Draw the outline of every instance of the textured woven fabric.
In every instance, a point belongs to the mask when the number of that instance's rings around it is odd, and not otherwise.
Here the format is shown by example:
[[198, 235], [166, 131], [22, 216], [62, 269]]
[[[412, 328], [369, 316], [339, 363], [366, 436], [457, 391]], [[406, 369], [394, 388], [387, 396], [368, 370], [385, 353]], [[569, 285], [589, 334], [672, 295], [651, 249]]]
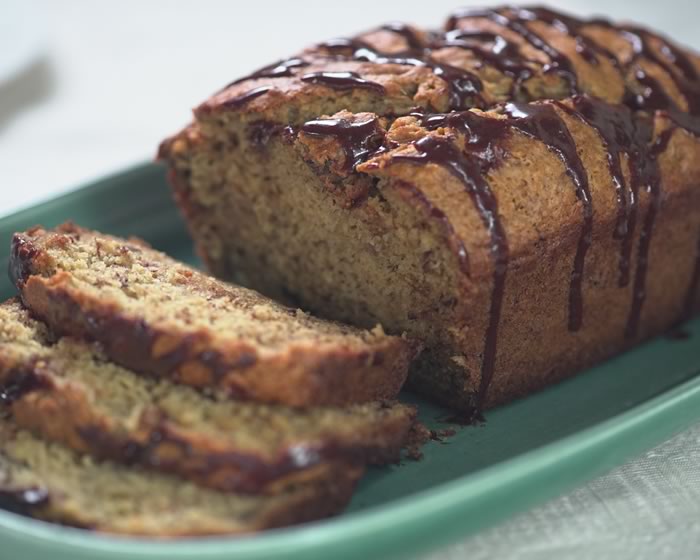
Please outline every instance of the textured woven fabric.
[[426, 560], [484, 560], [488, 559], [509, 560], [572, 559], [581, 560], [639, 560], [654, 559], [695, 560], [700, 557], [700, 423], [632, 461], [563, 496], [448, 548], [429, 556]]

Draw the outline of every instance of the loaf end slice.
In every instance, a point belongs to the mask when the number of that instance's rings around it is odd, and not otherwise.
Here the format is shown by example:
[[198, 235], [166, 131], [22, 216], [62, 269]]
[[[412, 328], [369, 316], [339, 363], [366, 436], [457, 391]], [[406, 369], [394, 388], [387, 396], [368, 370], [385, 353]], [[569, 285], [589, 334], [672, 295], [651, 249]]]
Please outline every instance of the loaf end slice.
[[177, 537], [251, 533], [257, 531], [320, 519], [338, 512], [347, 504], [359, 473], [349, 468], [344, 474], [322, 484], [302, 485], [276, 496], [259, 497], [217, 493], [171, 477], [121, 466], [108, 462], [97, 462], [57, 444], [44, 441], [21, 429], [6, 417], [0, 417], [0, 503], [9, 508], [45, 520], [102, 532], [168, 538]]
[[25, 304], [56, 332], [100, 341], [110, 359], [128, 368], [199, 388], [215, 388], [226, 392], [232, 397], [294, 406], [337, 405], [395, 398], [405, 380], [409, 364], [417, 352], [417, 345], [403, 338], [385, 335], [380, 328], [368, 331], [316, 319], [300, 311], [282, 306], [250, 290], [217, 281], [146, 246], [143, 242], [120, 239], [66, 224], [53, 230], [36, 228], [14, 236], [10, 271]]

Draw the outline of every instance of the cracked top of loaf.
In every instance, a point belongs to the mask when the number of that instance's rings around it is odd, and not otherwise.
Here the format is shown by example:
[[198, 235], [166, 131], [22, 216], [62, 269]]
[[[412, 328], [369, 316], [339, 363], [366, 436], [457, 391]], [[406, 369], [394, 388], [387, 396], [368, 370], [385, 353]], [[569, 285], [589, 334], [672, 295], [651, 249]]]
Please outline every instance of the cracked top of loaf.
[[698, 89], [689, 83], [700, 70], [700, 58], [652, 32], [629, 25], [614, 25], [603, 19], [582, 21], [544, 8], [509, 8], [458, 11], [449, 17], [440, 31], [426, 31], [410, 25], [390, 24], [349, 39], [336, 39], [314, 46], [291, 58], [272, 64], [230, 84], [196, 109], [197, 118], [233, 110], [253, 115], [265, 112], [265, 118], [291, 124], [347, 108], [357, 112], [367, 110], [386, 115], [401, 115], [416, 107], [435, 112], [491, 107], [506, 101], [524, 102], [543, 99], [562, 99], [577, 94], [586, 94], [611, 103], [624, 103], [639, 109], [663, 109], [671, 105], [688, 112]]

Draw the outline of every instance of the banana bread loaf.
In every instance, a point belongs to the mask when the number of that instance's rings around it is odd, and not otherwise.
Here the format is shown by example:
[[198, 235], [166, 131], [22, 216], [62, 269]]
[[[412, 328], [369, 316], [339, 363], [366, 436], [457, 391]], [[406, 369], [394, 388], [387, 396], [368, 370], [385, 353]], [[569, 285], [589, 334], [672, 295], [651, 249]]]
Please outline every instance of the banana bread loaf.
[[105, 462], [99, 463], [56, 444], [46, 442], [17, 427], [12, 421], [0, 415], [0, 505], [43, 519], [104, 532], [157, 537], [172, 537], [247, 533], [319, 519], [340, 511], [349, 499], [360, 472], [349, 468], [331, 481], [294, 487], [276, 496], [251, 496], [217, 493], [171, 477]]
[[12, 300], [0, 305], [0, 396], [18, 425], [76, 450], [104, 459], [139, 465], [176, 474], [209, 488], [242, 493], [276, 493], [294, 484], [332, 478], [342, 469], [398, 461], [417, 414], [413, 407], [398, 404], [376, 403], [353, 405], [346, 408], [310, 408], [306, 410], [209, 398], [189, 388], [142, 377], [108, 362], [98, 346], [69, 338], [54, 341], [45, 325], [31, 318], [18, 301]]
[[253, 291], [226, 284], [175, 261], [137, 241], [126, 241], [66, 224], [51, 232], [38, 228], [14, 236], [10, 269], [25, 304], [56, 332], [94, 339], [102, 344], [108, 358], [128, 368], [204, 389], [218, 388], [233, 397], [295, 406], [316, 405], [339, 405], [395, 398], [404, 381], [416, 346], [401, 337], [386, 336], [379, 327], [370, 332], [320, 320], [275, 303]]
[[449, 405], [469, 411], [506, 402], [622, 350], [666, 328], [700, 307], [700, 57], [647, 30], [598, 20], [583, 21], [542, 8], [464, 10], [451, 16], [439, 32], [394, 23], [353, 38], [329, 41], [233, 82], [195, 110], [195, 122], [161, 145], [160, 156], [169, 166], [173, 190], [202, 256], [211, 271], [324, 316], [366, 327], [379, 322], [392, 333], [408, 332], [427, 346], [408, 376], [412, 387]]

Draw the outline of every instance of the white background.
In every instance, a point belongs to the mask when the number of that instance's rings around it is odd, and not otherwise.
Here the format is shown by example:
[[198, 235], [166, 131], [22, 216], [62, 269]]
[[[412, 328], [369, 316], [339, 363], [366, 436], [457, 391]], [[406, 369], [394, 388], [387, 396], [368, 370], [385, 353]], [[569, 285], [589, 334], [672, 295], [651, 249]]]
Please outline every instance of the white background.
[[[129, 165], [152, 157], [160, 140], [188, 121], [190, 108], [236, 77], [292, 53], [310, 43], [359, 31], [390, 20], [401, 20], [434, 27], [442, 23], [448, 10], [469, 3], [432, 0], [353, 0], [349, 2], [248, 0], [244, 2], [200, 0], [191, 2], [122, 0], [111, 2], [82, 0], [44, 1], [0, 0], [0, 66], [33, 42], [19, 44], [25, 28], [31, 37], [43, 36], [43, 52], [28, 69], [0, 85], [0, 216]], [[436, 555], [435, 559], [544, 558], [700, 558], [700, 426], [650, 453], [568, 495]], [[639, 1], [558, 1], [557, 7], [582, 15], [597, 13], [620, 19], [632, 19], [664, 31], [681, 43], [700, 48], [700, 1], [667, 0]]]

